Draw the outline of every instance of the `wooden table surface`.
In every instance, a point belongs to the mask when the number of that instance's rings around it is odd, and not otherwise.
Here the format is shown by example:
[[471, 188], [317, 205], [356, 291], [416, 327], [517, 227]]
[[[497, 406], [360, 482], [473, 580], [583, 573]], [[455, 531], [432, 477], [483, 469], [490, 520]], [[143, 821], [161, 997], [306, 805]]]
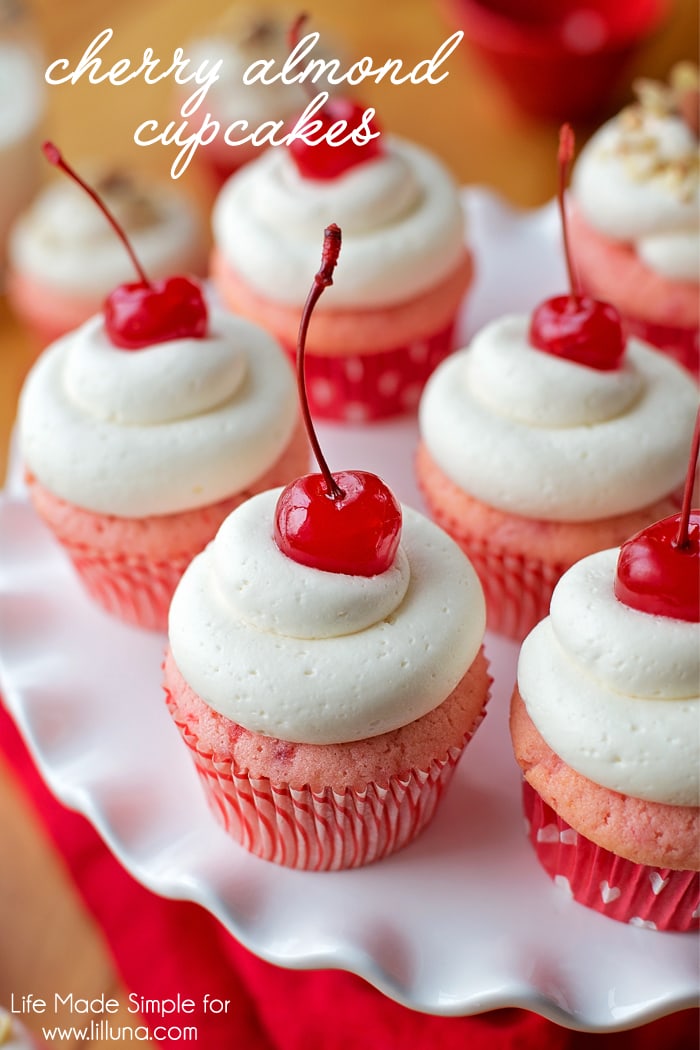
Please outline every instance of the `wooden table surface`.
[[[125, 992], [114, 969], [104, 937], [81, 902], [59, 857], [0, 757], [0, 1005], [29, 992], [52, 999], [54, 991], [68, 989], [78, 996], [112, 995], [125, 1001]], [[449, 75], [441, 85], [369, 85], [363, 96], [378, 109], [384, 127], [422, 143], [440, 155], [462, 183], [485, 183], [523, 207], [545, 202], [555, 192], [556, 125], [515, 112], [503, 89], [464, 42], [447, 63]], [[115, 31], [109, 55], [140, 57], [146, 45], [165, 58], [200, 32], [229, 7], [225, 0], [125, 0], [101, 5], [88, 0], [36, 0], [31, 6], [47, 63], [62, 56], [76, 60], [99, 31], [110, 25]], [[148, 116], [165, 118], [172, 100], [170, 82], [154, 86], [66, 85], [47, 88], [46, 132], [72, 159], [99, 155], [166, 176], [173, 156], [160, 146], [141, 150], [132, 143], [133, 129]], [[348, 56], [403, 57], [407, 68], [430, 55], [453, 31], [439, 3], [417, 0], [379, 4], [374, 0], [356, 0], [350, 5], [318, 0], [310, 8], [319, 26], [341, 41]], [[3, 475], [19, 389], [32, 359], [32, 348], [0, 295], [0, 479]], [[678, 0], [666, 25], [638, 54], [629, 73], [660, 76], [679, 58], [695, 58], [698, 23], [696, 0]], [[207, 209], [210, 199], [202, 181], [191, 168], [180, 181]], [[266, 0], [264, 8], [296, 12], [289, 2]], [[113, 1017], [114, 1025], [134, 1020], [125, 1010]], [[623, 91], [609, 106], [611, 112], [628, 97]], [[578, 125], [579, 142], [593, 129]], [[96, 1050], [107, 1042], [79, 1043]], [[40, 1018], [27, 1022], [37, 1029]]]

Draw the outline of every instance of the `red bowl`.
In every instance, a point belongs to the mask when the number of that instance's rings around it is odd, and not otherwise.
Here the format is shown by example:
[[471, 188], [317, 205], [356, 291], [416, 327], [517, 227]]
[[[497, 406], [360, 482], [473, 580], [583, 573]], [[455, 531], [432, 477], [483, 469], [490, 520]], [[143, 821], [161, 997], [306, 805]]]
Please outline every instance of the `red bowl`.
[[595, 116], [622, 80], [627, 63], [641, 43], [654, 33], [668, 13], [672, 0], [443, 0], [449, 17], [464, 31], [466, 40], [500, 78], [519, 107], [533, 114], [558, 119]]

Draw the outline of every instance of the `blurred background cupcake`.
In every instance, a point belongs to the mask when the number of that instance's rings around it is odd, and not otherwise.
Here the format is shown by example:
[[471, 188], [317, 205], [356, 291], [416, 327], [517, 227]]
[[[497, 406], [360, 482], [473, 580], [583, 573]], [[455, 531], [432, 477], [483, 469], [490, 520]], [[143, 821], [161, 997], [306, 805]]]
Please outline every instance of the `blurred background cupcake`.
[[[250, 132], [269, 121], [288, 120], [303, 110], [308, 96], [303, 86], [297, 83], [286, 84], [282, 82], [243, 84], [243, 75], [252, 63], [262, 60], [275, 62], [274, 73], [279, 71], [292, 50], [290, 31], [301, 10], [291, 5], [280, 9], [243, 3], [232, 6], [206, 30], [189, 43], [186, 50], [195, 67], [205, 61], [209, 63], [220, 59], [222, 63], [217, 79], [200, 108], [221, 124], [223, 130], [236, 122], [245, 121]], [[258, 156], [264, 148], [248, 143], [232, 146], [224, 142], [223, 131], [198, 152], [198, 163], [212, 175], [215, 184], [220, 184], [239, 167]], [[313, 51], [314, 58], [329, 59], [342, 57], [336, 43], [325, 31]], [[315, 91], [331, 90], [323, 77], [315, 82]], [[303, 36], [320, 28], [311, 23], [304, 23]], [[184, 90], [177, 104], [182, 105], [189, 97]], [[196, 111], [191, 118], [192, 127], [199, 126]]]
[[[50, 182], [26, 211], [17, 218], [10, 232], [7, 291], [13, 308], [41, 347], [76, 327], [100, 310], [107, 295], [118, 285], [135, 279], [132, 262], [105, 218], [80, 188], [61, 177]], [[93, 164], [84, 165], [85, 176], [105, 202], [128, 235], [147, 273], [153, 280], [174, 273], [204, 274], [206, 268], [207, 240], [203, 217], [189, 196], [177, 183], [156, 180], [126, 172], [124, 168]]]
[[700, 381], [700, 96], [697, 66], [686, 62], [673, 68], [668, 84], [647, 80], [636, 81], [637, 100], [597, 131], [583, 149], [575, 166], [572, 183], [572, 220], [573, 252], [583, 285], [592, 295], [604, 296], [618, 308], [629, 331], [671, 355]]
[[5, 255], [9, 230], [18, 213], [27, 206], [41, 183], [42, 165], [39, 149], [45, 102], [42, 65], [39, 45], [28, 10], [20, 0], [0, 0], [0, 288], [6, 260]]

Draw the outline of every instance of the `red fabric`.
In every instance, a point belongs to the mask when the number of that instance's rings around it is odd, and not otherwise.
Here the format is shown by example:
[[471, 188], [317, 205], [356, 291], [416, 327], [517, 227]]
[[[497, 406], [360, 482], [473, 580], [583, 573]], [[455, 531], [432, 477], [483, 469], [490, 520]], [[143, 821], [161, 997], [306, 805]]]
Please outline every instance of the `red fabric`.
[[[499, 1010], [468, 1018], [442, 1018], [416, 1013], [389, 1000], [358, 977], [335, 971], [287, 971], [263, 962], [234, 941], [210, 915], [195, 904], [159, 898], [138, 884], [116, 861], [84, 818], [64, 808], [46, 789], [7, 713], [0, 703], [0, 747], [57, 846], [83, 898], [102, 929], [127, 989], [144, 998], [162, 999], [179, 993], [200, 1003], [205, 995], [231, 1002], [227, 1014], [172, 1015], [173, 1023], [197, 1025], [198, 1045], [210, 1050], [381, 1050], [553, 1050], [659, 1050], [684, 1050], [697, 1045], [698, 1011], [685, 1011], [630, 1031], [595, 1036], [562, 1028], [532, 1013], [520, 1010]], [[159, 1045], [174, 1050], [183, 1043], [166, 1041]]]

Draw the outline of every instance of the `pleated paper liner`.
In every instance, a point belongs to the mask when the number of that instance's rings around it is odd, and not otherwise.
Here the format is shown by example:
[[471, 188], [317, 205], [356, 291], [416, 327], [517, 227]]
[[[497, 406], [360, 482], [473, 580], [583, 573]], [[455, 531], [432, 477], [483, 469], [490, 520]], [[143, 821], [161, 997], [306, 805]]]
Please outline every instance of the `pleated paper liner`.
[[554, 882], [579, 903], [618, 921], [653, 930], [687, 932], [700, 929], [700, 876], [698, 872], [637, 864], [600, 847], [577, 832], [566, 822], [524, 780], [523, 785], [523, 805], [529, 828], [529, 837], [541, 865]]

